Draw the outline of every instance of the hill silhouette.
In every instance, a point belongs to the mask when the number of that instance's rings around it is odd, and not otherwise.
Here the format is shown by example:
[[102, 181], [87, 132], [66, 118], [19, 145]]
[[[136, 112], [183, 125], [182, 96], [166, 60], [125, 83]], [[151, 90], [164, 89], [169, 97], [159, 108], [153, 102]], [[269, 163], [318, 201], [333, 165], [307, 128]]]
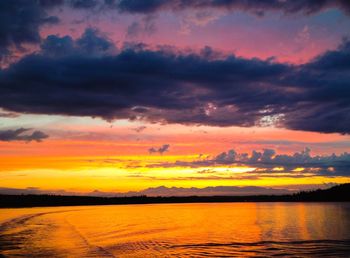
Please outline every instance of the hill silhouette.
[[263, 195], [241, 196], [197, 196], [175, 197], [152, 197], [144, 196], [122, 197], [102, 197], [80, 196], [43, 195], [0, 195], [0, 208], [29, 207], [60, 206], [94, 205], [107, 205], [130, 204], [172, 203], [187, 203], [222, 202], [350, 202], [350, 182], [332, 187], [328, 189], [322, 189], [310, 191], [305, 191], [288, 195]]

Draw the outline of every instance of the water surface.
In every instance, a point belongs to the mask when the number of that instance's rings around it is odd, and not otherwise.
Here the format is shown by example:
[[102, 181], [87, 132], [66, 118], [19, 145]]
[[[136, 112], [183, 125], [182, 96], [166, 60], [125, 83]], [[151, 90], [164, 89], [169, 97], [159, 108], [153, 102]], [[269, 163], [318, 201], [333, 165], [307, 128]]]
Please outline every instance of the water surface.
[[203, 203], [199, 204], [171, 204], [92, 206], [12, 209], [0, 209], [0, 256], [11, 257], [17, 256], [34, 257], [185, 257], [192, 256], [197, 257], [214, 256], [221, 257], [244, 256], [263, 257], [276, 255], [298, 257], [350, 257], [350, 203]]

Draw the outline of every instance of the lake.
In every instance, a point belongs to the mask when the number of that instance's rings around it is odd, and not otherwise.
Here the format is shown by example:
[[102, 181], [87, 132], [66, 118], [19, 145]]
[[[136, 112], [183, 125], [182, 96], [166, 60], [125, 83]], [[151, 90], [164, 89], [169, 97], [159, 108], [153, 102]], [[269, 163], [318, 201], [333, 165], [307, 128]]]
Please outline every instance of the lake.
[[10, 209], [0, 209], [0, 256], [7, 257], [21, 256], [28, 257], [189, 257], [222, 257], [243, 256], [262, 257], [278, 255], [297, 257], [320, 257], [324, 256], [343, 257], [350, 257], [350, 203], [197, 203], [193, 204], [156, 204], [134, 205], [91, 206]]

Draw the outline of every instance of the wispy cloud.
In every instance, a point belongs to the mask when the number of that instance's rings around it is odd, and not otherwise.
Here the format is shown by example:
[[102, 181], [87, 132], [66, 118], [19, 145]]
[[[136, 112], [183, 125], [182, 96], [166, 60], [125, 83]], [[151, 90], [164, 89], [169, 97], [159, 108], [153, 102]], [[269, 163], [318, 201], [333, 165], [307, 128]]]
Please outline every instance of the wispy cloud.
[[146, 129], [148, 127], [146, 126], [141, 126], [131, 129], [138, 133], [140, 133]]
[[166, 144], [162, 145], [162, 146], [158, 148], [154, 147], [149, 148], [148, 150], [150, 154], [157, 153], [162, 154], [168, 151], [169, 151], [170, 146], [169, 144]]
[[29, 142], [33, 141], [40, 142], [45, 139], [49, 137], [49, 136], [41, 131], [36, 130], [31, 133], [27, 134], [25, 134], [32, 130], [31, 128], [17, 128], [19, 129], [9, 130], [0, 130], [0, 141], [22, 141]]
[[183, 161], [179, 160], [175, 162], [161, 162], [149, 165], [147, 167], [162, 167], [166, 168], [175, 167], [188, 167], [192, 168], [209, 167], [213, 168], [198, 173], [202, 174], [213, 174], [218, 177], [215, 167], [220, 166], [246, 166], [254, 168], [252, 171], [246, 172], [244, 176], [249, 176], [247, 175], [258, 177], [262, 176], [266, 177], [270, 176], [274, 177], [281, 173], [285, 176], [299, 177], [316, 175], [320, 175], [332, 177], [337, 176], [350, 176], [350, 154], [346, 152], [338, 155], [335, 154], [319, 156], [321, 155], [311, 156], [311, 150], [307, 147], [305, 150], [288, 155], [289, 154], [278, 154], [274, 149], [265, 149], [262, 151], [258, 151], [254, 150], [250, 153], [239, 153], [232, 149], [221, 153], [216, 156], [192, 161]]

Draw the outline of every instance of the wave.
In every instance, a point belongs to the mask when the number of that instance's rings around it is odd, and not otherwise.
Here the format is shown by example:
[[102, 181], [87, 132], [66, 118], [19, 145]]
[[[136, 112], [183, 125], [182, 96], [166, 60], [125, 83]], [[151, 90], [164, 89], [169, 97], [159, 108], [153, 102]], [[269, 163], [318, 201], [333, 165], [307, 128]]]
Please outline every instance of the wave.
[[[316, 231], [310, 230], [309, 239], [300, 238], [300, 227], [294, 223], [279, 225], [278, 218], [272, 221], [271, 227], [276, 225], [276, 235], [272, 238], [266, 237], [266, 231], [256, 231], [258, 219], [245, 220], [246, 214], [245, 210], [255, 206], [223, 205], [200, 205], [200, 210], [197, 205], [150, 206], [82, 207], [78, 209], [70, 209], [62, 208], [55, 210], [36, 209], [20, 210], [15, 218], [14, 217], [0, 224], [0, 257], [133, 257], [270, 257], [274, 256], [293, 257], [349, 257], [350, 251], [350, 239], [347, 206], [336, 206], [334, 213], [317, 212], [326, 217], [317, 217], [318, 221], [330, 223], [325, 218], [331, 219], [337, 224], [332, 224], [330, 234], [321, 234], [328, 224], [317, 222], [318, 227]], [[232, 218], [232, 213], [222, 213], [230, 208], [241, 212], [234, 212], [238, 224], [226, 223], [225, 219]], [[270, 209], [259, 209], [260, 216], [264, 216], [260, 223], [266, 222], [266, 216], [273, 219]], [[241, 225], [252, 226], [252, 230], [242, 231], [238, 235]], [[294, 206], [279, 204], [289, 211], [296, 210]], [[314, 210], [318, 207], [305, 205], [305, 209]], [[200, 219], [189, 219], [188, 214], [192, 214]], [[327, 206], [322, 206], [321, 211], [331, 209]], [[294, 231], [294, 235], [286, 234]], [[221, 206], [221, 212], [216, 212]], [[142, 213], [148, 216], [138, 216]], [[290, 238], [294, 241], [285, 241]], [[252, 235], [255, 231], [259, 234]]]
[[180, 256], [187, 254], [196, 254], [200, 256], [218, 256], [222, 257], [229, 256], [259, 256], [264, 257], [277, 256], [290, 257], [288, 256], [307, 257], [322, 257], [327, 256], [338, 257], [350, 254], [350, 239], [343, 240], [323, 239], [318, 240], [292, 241], [270, 241], [248, 242], [213, 243], [182, 244], [169, 246], [170, 249], [175, 249], [174, 253], [176, 253]]

